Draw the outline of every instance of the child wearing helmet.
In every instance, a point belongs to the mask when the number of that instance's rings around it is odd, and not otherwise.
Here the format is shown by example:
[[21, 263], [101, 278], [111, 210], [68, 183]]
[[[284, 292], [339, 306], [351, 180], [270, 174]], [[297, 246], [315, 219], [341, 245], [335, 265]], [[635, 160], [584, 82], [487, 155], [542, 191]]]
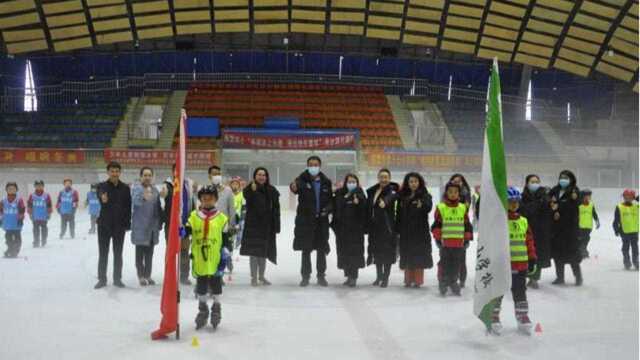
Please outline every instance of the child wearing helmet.
[[[623, 201], [616, 207], [615, 212], [613, 226], [615, 235], [621, 237], [622, 243], [623, 262], [626, 270], [630, 270], [632, 262], [636, 272], [639, 268], [638, 252], [639, 208], [635, 190], [627, 189], [623, 193]], [[631, 247], [631, 258], [628, 254]]]
[[216, 209], [216, 203], [218, 199], [218, 192], [215, 186], [209, 184], [198, 191], [198, 198], [201, 204], [200, 209], [192, 211], [185, 226], [185, 234], [191, 236], [192, 275], [196, 280], [196, 286], [195, 291], [199, 301], [199, 311], [195, 319], [196, 329], [200, 329], [206, 325], [209, 317], [209, 309], [207, 303], [209, 296], [213, 299], [210, 321], [215, 330], [221, 320], [221, 304], [218, 297], [222, 294], [222, 275], [230, 254], [223, 244], [223, 233], [228, 232], [228, 219], [226, 215]]
[[26, 209], [22, 198], [17, 194], [18, 190], [17, 182], [8, 182], [5, 188], [7, 195], [0, 203], [0, 224], [5, 231], [5, 236], [7, 248], [4, 254], [4, 257], [9, 258], [16, 258], [20, 251], [22, 242], [21, 233]]
[[589, 253], [587, 249], [594, 222], [595, 220], [596, 229], [600, 229], [600, 223], [595, 206], [591, 200], [592, 191], [588, 189], [583, 189], [580, 193], [581, 200], [582, 200], [579, 206], [579, 218], [578, 241], [580, 255], [584, 259], [589, 257]]
[[449, 288], [452, 292], [456, 296], [461, 296], [460, 286], [458, 282], [461, 267], [464, 260], [464, 255], [465, 251], [473, 237], [473, 229], [468, 216], [468, 207], [460, 198], [461, 190], [461, 186], [456, 183], [450, 182], [446, 185], [444, 192], [443, 201], [437, 205], [434, 215], [434, 222], [431, 229], [437, 245], [440, 250], [440, 260], [438, 266], [442, 275], [438, 275], [439, 281], [439, 290], [441, 295], [445, 296]]
[[[512, 285], [511, 289], [515, 310], [515, 315], [518, 325], [518, 330], [526, 334], [530, 334], [531, 330], [532, 324], [528, 316], [528, 303], [526, 293], [526, 280], [528, 274], [535, 272], [537, 264], [535, 247], [533, 233], [528, 223], [527, 219], [519, 214], [518, 210], [521, 199], [521, 193], [516, 187], [509, 187], [507, 192], [508, 202], [508, 226], [510, 242], [512, 281]], [[500, 318], [500, 313], [502, 301], [502, 296], [493, 311], [492, 320], [492, 331], [499, 334], [502, 329]]]
[[33, 247], [36, 248], [45, 246], [47, 242], [48, 232], [48, 224], [52, 211], [52, 201], [50, 195], [44, 191], [45, 184], [43, 180], [36, 180], [34, 183], [35, 191], [29, 195], [27, 202], [27, 210], [33, 224]]

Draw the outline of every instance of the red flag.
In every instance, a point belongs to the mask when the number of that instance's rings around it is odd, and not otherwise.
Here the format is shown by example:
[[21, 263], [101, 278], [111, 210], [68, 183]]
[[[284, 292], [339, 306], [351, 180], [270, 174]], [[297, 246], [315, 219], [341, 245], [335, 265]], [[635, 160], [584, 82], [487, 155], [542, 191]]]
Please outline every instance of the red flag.
[[186, 140], [185, 132], [186, 112], [182, 110], [179, 127], [179, 145], [176, 151], [176, 171], [174, 178], [170, 224], [168, 240], [165, 257], [165, 270], [160, 308], [162, 317], [159, 328], [150, 334], [153, 340], [164, 339], [169, 334], [178, 330], [178, 286], [177, 282], [178, 276], [178, 263], [177, 259], [180, 251], [180, 236], [182, 201], [182, 195], [184, 180]]

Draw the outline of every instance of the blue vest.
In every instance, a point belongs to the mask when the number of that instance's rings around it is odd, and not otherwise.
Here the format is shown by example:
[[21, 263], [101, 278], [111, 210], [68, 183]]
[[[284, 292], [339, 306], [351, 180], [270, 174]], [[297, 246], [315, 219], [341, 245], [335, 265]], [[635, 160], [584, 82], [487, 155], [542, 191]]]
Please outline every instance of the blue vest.
[[67, 191], [61, 191], [60, 194], [60, 205], [59, 210], [60, 214], [64, 214], [64, 215], [73, 213], [74, 212], [73, 203], [73, 190]]
[[99, 216], [100, 211], [101, 209], [101, 205], [99, 200], [95, 191], [91, 191], [87, 193], [87, 199], [89, 208], [89, 212], [91, 216]]
[[38, 195], [34, 192], [31, 196], [32, 204], [32, 217], [34, 221], [47, 221], [49, 216], [47, 205], [47, 200], [50, 196], [44, 192], [42, 195]]
[[21, 230], [21, 226], [18, 223], [18, 206], [19, 198], [17, 197], [13, 202], [9, 202], [7, 198], [2, 200], [3, 206], [3, 229], [6, 231], [17, 230]]

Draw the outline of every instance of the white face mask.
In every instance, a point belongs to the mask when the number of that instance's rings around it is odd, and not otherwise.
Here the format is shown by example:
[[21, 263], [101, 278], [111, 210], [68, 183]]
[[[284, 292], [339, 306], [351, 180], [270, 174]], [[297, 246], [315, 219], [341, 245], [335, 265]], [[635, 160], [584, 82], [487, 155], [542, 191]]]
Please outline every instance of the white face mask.
[[357, 187], [357, 183], [353, 182], [348, 182], [346, 185], [347, 189], [350, 191], [354, 191]]
[[212, 184], [217, 185], [219, 185], [222, 181], [222, 176], [220, 175], [214, 175], [216, 176], [212, 176], [211, 179]]
[[320, 168], [316, 166], [311, 166], [307, 168], [307, 169], [310, 175], [315, 176], [319, 174], [320, 170]]

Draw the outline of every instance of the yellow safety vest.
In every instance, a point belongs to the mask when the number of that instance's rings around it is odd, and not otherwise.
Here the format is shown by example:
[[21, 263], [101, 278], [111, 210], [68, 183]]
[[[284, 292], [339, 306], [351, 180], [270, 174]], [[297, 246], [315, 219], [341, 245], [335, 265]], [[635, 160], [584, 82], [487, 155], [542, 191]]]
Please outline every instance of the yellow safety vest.
[[244, 200], [243, 192], [241, 191], [234, 195], [234, 205], [236, 213], [239, 216], [241, 216], [242, 207]]
[[508, 220], [511, 260], [513, 262], [528, 262], [528, 251], [526, 243], [526, 238], [528, 226], [528, 222], [526, 218], [521, 215], [518, 219], [512, 220]]
[[442, 220], [442, 240], [451, 239], [464, 239], [465, 227], [465, 216], [467, 209], [466, 204], [460, 203], [455, 207], [450, 207], [443, 203], [439, 203], [438, 207]]
[[636, 203], [631, 204], [633, 205], [628, 206], [623, 203], [618, 205], [621, 221], [622, 229], [624, 234], [638, 233], [639, 229], [639, 205]]
[[593, 206], [594, 208], [592, 201], [587, 205], [581, 204], [579, 207], [579, 229], [587, 229], [591, 230], [593, 227]]
[[229, 218], [221, 212], [218, 212], [212, 217], [208, 219], [208, 225], [207, 234], [204, 233], [205, 227], [205, 218], [203, 214], [198, 211], [193, 211], [188, 220], [188, 225], [192, 230], [192, 241], [191, 245], [192, 265], [192, 273], [194, 277], [214, 275], [217, 271], [221, 257], [221, 250], [223, 241], [222, 234]]

